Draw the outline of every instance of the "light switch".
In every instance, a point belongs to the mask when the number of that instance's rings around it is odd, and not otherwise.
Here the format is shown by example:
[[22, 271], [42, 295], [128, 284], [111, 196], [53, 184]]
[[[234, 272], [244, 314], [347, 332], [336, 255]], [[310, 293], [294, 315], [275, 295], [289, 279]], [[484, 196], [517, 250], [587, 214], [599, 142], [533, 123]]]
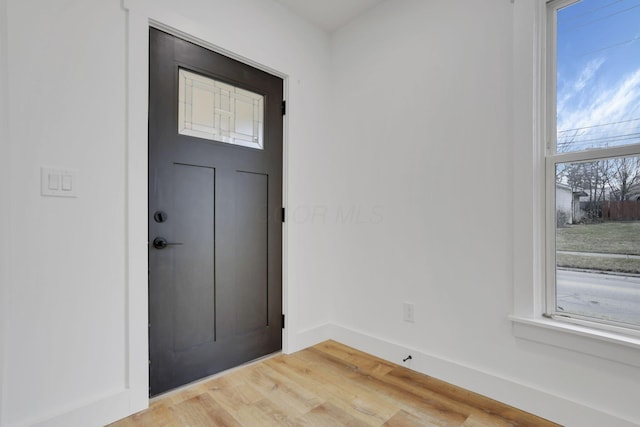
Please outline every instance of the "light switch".
[[48, 176], [48, 189], [51, 190], [58, 190], [59, 188], [59, 183], [60, 177], [58, 174], [54, 173], [49, 173]]
[[62, 169], [45, 167], [41, 167], [41, 196], [68, 197], [77, 197], [77, 170], [69, 169]]
[[63, 191], [72, 191], [72, 176], [68, 174], [63, 174], [62, 176], [62, 180], [61, 187]]

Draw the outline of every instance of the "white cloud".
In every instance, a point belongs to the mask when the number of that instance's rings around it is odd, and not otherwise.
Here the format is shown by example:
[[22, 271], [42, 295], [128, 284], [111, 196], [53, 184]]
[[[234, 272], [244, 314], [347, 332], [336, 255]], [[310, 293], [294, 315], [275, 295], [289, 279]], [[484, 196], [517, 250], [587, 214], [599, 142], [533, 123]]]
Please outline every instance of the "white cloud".
[[565, 107], [567, 103], [580, 94], [594, 78], [601, 67], [605, 62], [605, 58], [601, 57], [592, 60], [587, 63], [576, 80], [572, 85], [566, 85], [564, 91], [558, 95], [558, 111], [561, 111]]
[[602, 65], [604, 64], [605, 60], [604, 58], [596, 58], [595, 60], [589, 61], [574, 84], [574, 91], [578, 92], [584, 89], [588, 82], [592, 80], [595, 75]]
[[604, 61], [592, 62], [587, 65], [573, 85], [559, 97], [558, 110], [558, 129], [566, 132], [561, 132], [558, 137], [558, 148], [561, 152], [570, 147], [562, 144], [573, 140], [572, 147], [577, 148], [588, 148], [598, 146], [611, 146], [634, 142], [630, 140], [623, 140], [624, 136], [640, 132], [640, 117], [640, 68], [624, 76], [605, 88], [600, 84], [596, 84], [596, 73]]

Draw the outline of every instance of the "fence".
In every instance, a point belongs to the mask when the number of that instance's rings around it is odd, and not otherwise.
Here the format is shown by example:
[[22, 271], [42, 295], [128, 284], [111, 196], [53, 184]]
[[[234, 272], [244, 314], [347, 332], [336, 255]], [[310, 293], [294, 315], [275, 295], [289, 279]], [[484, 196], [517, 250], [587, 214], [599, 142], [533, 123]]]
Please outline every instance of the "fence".
[[602, 204], [602, 219], [605, 221], [634, 220], [640, 220], [640, 201], [604, 201]]

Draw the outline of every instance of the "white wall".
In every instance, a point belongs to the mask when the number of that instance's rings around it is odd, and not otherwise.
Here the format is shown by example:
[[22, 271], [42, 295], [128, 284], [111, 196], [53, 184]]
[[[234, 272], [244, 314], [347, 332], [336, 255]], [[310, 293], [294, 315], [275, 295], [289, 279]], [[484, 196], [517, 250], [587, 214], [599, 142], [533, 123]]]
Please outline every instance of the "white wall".
[[[5, 360], [4, 341], [6, 321], [5, 295], [9, 263], [8, 264], [9, 243], [7, 238], [9, 227], [8, 221], [9, 217], [8, 210], [9, 191], [11, 187], [9, 170], [10, 164], [10, 155], [8, 135], [7, 109], [8, 105], [7, 92], [7, 57], [6, 52], [7, 40], [6, 0], [0, 0], [0, 182], [7, 184], [0, 186], [0, 234], [6, 238], [0, 240], [0, 378], [4, 377], [5, 367]], [[0, 425], [4, 425], [3, 421], [5, 412], [3, 409], [5, 382], [0, 380]]]
[[[10, 106], [1, 116], [11, 124], [8, 139], [2, 123], [2, 178], [10, 176], [13, 187], [0, 186], [9, 221], [2, 221], [2, 316], [11, 322], [3, 332], [1, 426], [41, 425], [101, 425], [140, 408], [140, 383], [130, 384], [129, 379], [146, 377], [144, 336], [130, 342], [128, 332], [145, 331], [146, 302], [128, 308], [128, 291], [146, 289], [146, 280], [127, 283], [128, 272], [145, 257], [128, 259], [127, 222], [129, 210], [127, 191], [140, 183], [140, 173], [127, 179], [127, 170], [145, 170], [146, 160], [130, 166], [131, 145], [146, 148], [146, 140], [127, 140], [128, 88], [134, 93], [146, 85], [145, 79], [127, 82], [129, 49], [145, 50], [128, 37], [127, 12], [118, 0], [37, 0], [33, 1], [1, 0], [7, 4], [8, 25], [0, 27], [8, 36], [8, 65], [1, 50], [2, 82], [7, 71]], [[327, 168], [327, 156], [323, 150], [328, 98], [329, 41], [326, 35], [274, 3], [261, 0], [166, 1], [129, 2], [169, 19], [183, 31], [289, 76], [288, 95], [291, 111], [288, 120], [287, 154], [288, 200], [291, 207], [324, 204], [329, 191], [322, 177]], [[317, 226], [307, 220], [287, 223], [287, 266], [288, 348], [294, 350], [305, 344], [296, 340], [300, 332], [327, 323], [329, 316], [322, 266], [314, 260], [325, 257], [329, 249]], [[79, 198], [73, 199], [40, 197], [40, 165], [79, 169]], [[134, 235], [146, 235], [146, 222], [137, 220], [131, 223]], [[128, 320], [140, 323], [129, 329]], [[2, 106], [6, 98], [2, 83]], [[138, 355], [130, 365], [129, 355]]]
[[[385, 2], [332, 36], [332, 68], [335, 133], [335, 147], [341, 147], [331, 176], [339, 202], [381, 206], [384, 216], [382, 223], [343, 228], [330, 261], [336, 286], [332, 317], [332, 336], [398, 362], [407, 352], [414, 355], [411, 367], [572, 426], [629, 425], [640, 422], [637, 387], [640, 382], [640, 369], [587, 355], [514, 338], [508, 317], [513, 311], [513, 266], [533, 272], [531, 250], [514, 247], [512, 215], [523, 213], [520, 207], [514, 209], [514, 193], [533, 199], [533, 185], [513, 188], [514, 170], [532, 170], [534, 148], [532, 144], [532, 106], [522, 109], [518, 104], [532, 101], [533, 70], [518, 74], [523, 53], [513, 50], [513, 40], [530, 38], [534, 23], [532, 2], [497, 0], [485, 1], [399, 0]], [[529, 139], [514, 140], [514, 114], [526, 114], [517, 119], [529, 123]], [[403, 323], [401, 305], [405, 300], [415, 304], [416, 323]], [[530, 243], [533, 220], [526, 221], [529, 200], [519, 225]], [[532, 40], [523, 56], [534, 57]], [[513, 157], [513, 146], [519, 146], [521, 157]]]
[[[124, 228], [124, 156], [125, 106], [124, 66], [125, 27], [124, 14], [117, 2], [91, 1], [10, 1], [8, 5], [8, 57], [10, 144], [10, 175], [13, 184], [9, 200], [9, 272], [5, 313], [10, 322], [5, 338], [6, 369], [3, 375], [6, 391], [2, 413], [8, 425], [31, 424], [101, 398], [124, 388], [125, 373]], [[40, 197], [40, 165], [79, 169], [79, 197], [74, 199]]]

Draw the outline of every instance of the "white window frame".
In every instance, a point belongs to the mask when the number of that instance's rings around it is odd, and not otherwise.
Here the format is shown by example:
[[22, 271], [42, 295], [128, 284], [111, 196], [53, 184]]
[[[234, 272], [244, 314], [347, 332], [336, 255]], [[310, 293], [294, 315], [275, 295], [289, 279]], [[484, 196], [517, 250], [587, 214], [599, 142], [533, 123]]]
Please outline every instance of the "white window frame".
[[556, 165], [562, 163], [584, 162], [617, 158], [628, 156], [640, 156], [640, 143], [621, 146], [559, 153], [556, 152], [557, 132], [557, 92], [557, 74], [556, 70], [557, 54], [557, 11], [581, 0], [551, 0], [547, 2], [546, 25], [547, 34], [546, 47], [546, 97], [545, 168], [545, 209], [546, 219], [545, 242], [546, 251], [545, 258], [545, 280], [546, 284], [545, 309], [544, 316], [559, 320], [616, 332], [640, 336], [640, 328], [623, 324], [575, 314], [559, 313], [556, 308], [556, 246]]
[[[544, 316], [548, 292], [546, 286], [547, 265], [546, 232], [547, 213], [546, 186], [546, 142], [550, 127], [546, 125], [548, 117], [553, 113], [555, 122], [555, 111], [548, 111], [549, 104], [546, 99], [555, 100], [555, 91], [549, 95], [547, 80], [549, 74], [548, 53], [548, 1], [514, 2], [514, 85], [513, 124], [514, 136], [513, 159], [516, 166], [513, 171], [513, 225], [514, 263], [513, 270], [514, 304], [511, 319], [513, 335], [517, 338], [565, 349], [635, 367], [640, 367], [640, 336], [621, 330], [606, 330], [591, 322], [569, 322]], [[600, 156], [599, 152], [594, 150], [593, 155]], [[573, 3], [568, 0], [564, 4]]]

